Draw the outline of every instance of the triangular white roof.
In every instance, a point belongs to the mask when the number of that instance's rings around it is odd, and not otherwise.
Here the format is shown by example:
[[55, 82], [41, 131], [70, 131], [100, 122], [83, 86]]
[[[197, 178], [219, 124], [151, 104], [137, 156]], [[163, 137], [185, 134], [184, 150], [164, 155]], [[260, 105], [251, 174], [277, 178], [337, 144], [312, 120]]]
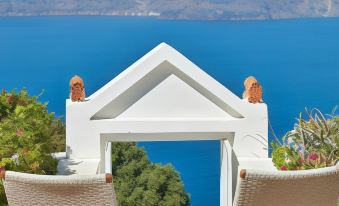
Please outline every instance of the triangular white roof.
[[240, 99], [226, 88], [177, 51], [166, 43], [162, 43], [156, 47], [88, 98], [90, 104], [96, 105], [90, 108], [89, 114], [91, 119], [140, 118], [223, 118], [227, 119], [234, 118], [241, 118], [251, 115], [251, 111], [253, 105]]

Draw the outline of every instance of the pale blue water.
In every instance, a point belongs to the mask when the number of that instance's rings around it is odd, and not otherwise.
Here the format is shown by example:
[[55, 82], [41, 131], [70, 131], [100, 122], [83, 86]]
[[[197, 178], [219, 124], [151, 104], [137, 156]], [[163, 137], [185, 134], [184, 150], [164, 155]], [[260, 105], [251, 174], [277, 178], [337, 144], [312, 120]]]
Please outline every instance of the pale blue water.
[[[80, 17], [27, 17], [23, 18], [0, 18], [0, 88], [8, 89], [27, 87], [31, 94], [38, 94], [45, 88], [45, 93], [41, 99], [50, 101], [49, 110], [61, 115], [65, 115], [65, 100], [68, 96], [68, 81], [75, 73], [83, 77], [86, 83], [87, 94], [91, 94], [159, 43], [166, 42], [177, 49], [240, 97], [243, 90], [243, 80], [250, 75], [256, 76], [264, 87], [264, 99], [268, 106], [270, 119], [277, 134], [281, 135], [293, 126], [294, 118], [306, 107], [317, 107], [328, 113], [332, 107], [339, 104], [339, 19], [327, 19], [268, 21], [224, 22], [198, 21], [168, 21], [144, 18]], [[180, 171], [187, 191], [191, 194], [193, 206], [219, 205], [219, 142], [203, 142], [142, 143], [146, 148], [152, 161], [166, 163], [170, 162]]]

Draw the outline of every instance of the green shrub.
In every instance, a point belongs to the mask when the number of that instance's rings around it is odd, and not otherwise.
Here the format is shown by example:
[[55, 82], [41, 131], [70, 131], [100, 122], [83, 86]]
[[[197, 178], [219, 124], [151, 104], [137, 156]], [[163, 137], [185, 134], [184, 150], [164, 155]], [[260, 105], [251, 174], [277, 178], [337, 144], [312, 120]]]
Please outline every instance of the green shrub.
[[[54, 113], [49, 113], [46, 108], [47, 104], [38, 102], [38, 96], [30, 97], [25, 89], [18, 92], [13, 91], [7, 92], [3, 90], [0, 95], [0, 168], [13, 171], [18, 171], [27, 173], [56, 175], [57, 165], [57, 161], [51, 157], [51, 153], [64, 150], [65, 146], [65, 129], [64, 125], [59, 118], [55, 118]], [[6, 200], [3, 187], [4, 186], [0, 185], [0, 204], [6, 204]]]
[[172, 165], [163, 165], [151, 163], [148, 159], [144, 149], [137, 147], [135, 143], [112, 143], [112, 173], [114, 177], [114, 185], [116, 190], [118, 203], [121, 206], [184, 206], [189, 205], [190, 198], [188, 194], [184, 191], [184, 187], [179, 175], [175, 170]]
[[301, 113], [293, 130], [286, 133], [286, 134], [282, 139], [282, 144], [277, 140], [272, 143], [273, 150], [272, 155], [273, 162], [278, 169], [283, 170], [296, 170], [320, 168], [335, 165], [339, 158], [339, 117], [334, 115], [334, 111], [331, 115], [323, 115], [318, 109], [314, 109], [310, 112], [306, 110], [306, 116], [307, 120], [303, 118]]

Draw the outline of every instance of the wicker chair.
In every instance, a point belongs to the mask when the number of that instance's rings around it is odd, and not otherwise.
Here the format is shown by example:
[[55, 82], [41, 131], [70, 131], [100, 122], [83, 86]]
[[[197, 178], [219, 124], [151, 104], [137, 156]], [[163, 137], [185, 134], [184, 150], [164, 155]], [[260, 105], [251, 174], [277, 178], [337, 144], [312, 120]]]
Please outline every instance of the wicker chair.
[[66, 176], [61, 176], [39, 175], [21, 173], [9, 171], [3, 171], [0, 175], [0, 177], [3, 181], [7, 199], [10, 206], [23, 205], [31, 206], [44, 205], [75, 205], [104, 205], [117, 206], [115, 193], [112, 182], [112, 174], [103, 174], [87, 176], [78, 175]]
[[335, 206], [339, 197], [339, 164], [336, 166], [326, 168], [298, 171], [271, 171], [245, 170], [240, 170], [240, 178], [238, 182], [234, 200], [234, 206], [316, 206]]

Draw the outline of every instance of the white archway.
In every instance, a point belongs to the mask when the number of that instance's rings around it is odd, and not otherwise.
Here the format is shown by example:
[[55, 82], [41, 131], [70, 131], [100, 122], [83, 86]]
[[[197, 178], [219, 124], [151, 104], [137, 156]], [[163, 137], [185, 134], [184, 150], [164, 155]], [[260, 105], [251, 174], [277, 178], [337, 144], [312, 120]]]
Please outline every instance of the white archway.
[[89, 161], [93, 167], [93, 162], [97, 164], [98, 168], [97, 172], [105, 172], [105, 165], [110, 168], [109, 161], [104, 161], [110, 157], [108, 142], [117, 141], [156, 141], [213, 140], [221, 140], [221, 175], [220, 179], [221, 199], [221, 205], [232, 205], [232, 194], [237, 170], [236, 159], [247, 158], [267, 158], [267, 129], [268, 125], [266, 105], [262, 103], [252, 104], [239, 98], [169, 45], [162, 43], [144, 56], [103, 87], [89, 97], [83, 102], [73, 102], [67, 99], [66, 108], [66, 134], [67, 154], [69, 161], [78, 160], [84, 165]]

